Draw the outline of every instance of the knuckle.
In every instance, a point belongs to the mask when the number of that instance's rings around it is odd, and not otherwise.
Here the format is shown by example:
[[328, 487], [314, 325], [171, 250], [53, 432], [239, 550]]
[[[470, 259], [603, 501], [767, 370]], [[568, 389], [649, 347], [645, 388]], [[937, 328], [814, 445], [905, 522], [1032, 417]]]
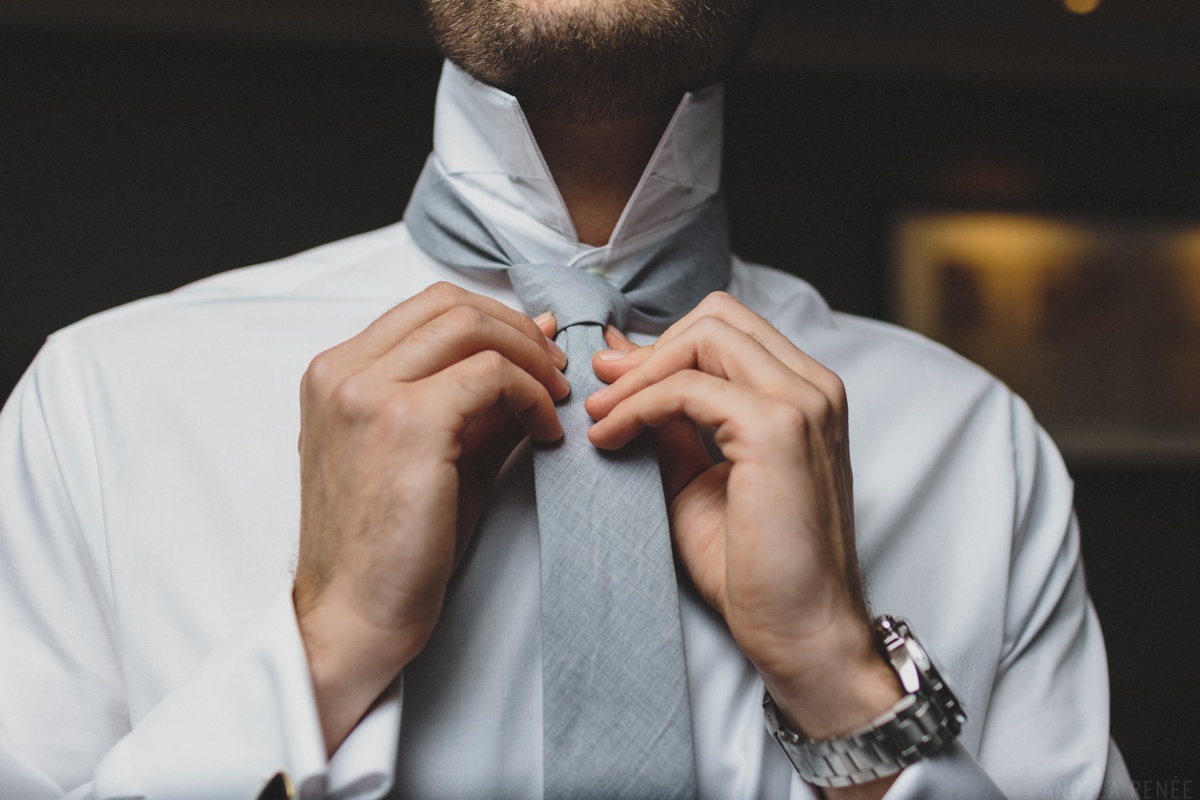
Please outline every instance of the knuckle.
[[331, 387], [337, 373], [336, 356], [333, 350], [326, 350], [312, 359], [301, 380], [302, 391], [309, 396], [326, 394]]
[[808, 380], [811, 385], [808, 390], [798, 395], [798, 405], [816, 423], [826, 426], [846, 419], [848, 404], [845, 384], [838, 375], [827, 369], [822, 368], [817, 374], [809, 376]]
[[719, 329], [727, 326], [723, 319], [713, 314], [705, 314], [696, 321], [695, 326], [698, 333], [703, 336], [708, 336], [713, 334]]
[[776, 403], [769, 407], [764, 416], [768, 424], [768, 429], [773, 431], [792, 440], [803, 440], [808, 438], [812, 424], [808, 413], [800, 407], [787, 403]]
[[824, 382], [824, 388], [832, 403], [835, 410], [842, 413], [846, 410], [848, 403], [847, 391], [844, 382], [839, 376], [832, 372], [828, 372]]
[[701, 396], [709, 389], [707, 376], [698, 370], [688, 369], [672, 374], [659, 384], [666, 393], [667, 402], [677, 409], [683, 408], [690, 398]]
[[462, 305], [457, 305], [443, 315], [444, 322], [459, 335], [471, 335], [484, 331], [488, 319], [485, 314], [472, 306]]
[[846, 398], [846, 382], [839, 377], [838, 373], [831, 372], [826, 369], [826, 386], [829, 391], [829, 395], [839, 401]]
[[836, 416], [833, 407], [828, 397], [819, 391], [813, 391], [804, 397], [800, 402], [800, 412], [818, 428], [823, 430]]
[[703, 370], [720, 369], [723, 334], [728, 325], [719, 317], [707, 315], [699, 318], [686, 333], [690, 336], [698, 366]]
[[336, 414], [344, 419], [353, 420], [360, 419], [368, 413], [369, 409], [368, 394], [362, 380], [355, 377], [350, 377], [337, 385], [333, 390], [330, 399], [333, 408]]
[[529, 317], [515, 311], [514, 326], [523, 334], [534, 342], [539, 344], [546, 338], [540, 327]]
[[448, 304], [458, 304], [462, 296], [463, 290], [459, 287], [447, 281], [438, 281], [424, 290], [422, 294], [437, 303]]
[[669, 380], [677, 384], [680, 391], [689, 394], [700, 392], [706, 380], [704, 374], [697, 370], [689, 369], [675, 373]]
[[474, 365], [477, 373], [486, 380], [495, 381], [505, 374], [508, 364], [507, 359], [496, 350], [485, 350], [473, 356]]
[[720, 290], [709, 293], [703, 300], [698, 307], [713, 312], [718, 312], [738, 303], [729, 292]]

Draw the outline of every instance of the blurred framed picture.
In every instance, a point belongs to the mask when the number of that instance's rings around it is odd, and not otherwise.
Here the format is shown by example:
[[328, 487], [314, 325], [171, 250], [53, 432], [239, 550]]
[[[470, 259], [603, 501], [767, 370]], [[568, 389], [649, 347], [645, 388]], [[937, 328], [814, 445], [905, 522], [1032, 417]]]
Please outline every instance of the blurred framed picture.
[[945, 344], [993, 372], [1026, 399], [1068, 457], [1092, 460], [1200, 460], [1200, 223], [1148, 223], [1008, 213], [1002, 212], [910, 212], [898, 218], [894, 230], [892, 310], [895, 321]]

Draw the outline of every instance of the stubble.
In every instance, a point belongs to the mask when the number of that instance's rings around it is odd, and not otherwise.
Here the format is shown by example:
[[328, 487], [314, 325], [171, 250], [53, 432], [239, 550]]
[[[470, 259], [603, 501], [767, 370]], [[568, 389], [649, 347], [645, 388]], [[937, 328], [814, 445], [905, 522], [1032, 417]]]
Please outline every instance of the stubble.
[[753, 36], [762, 0], [581, 0], [553, 2], [545, 0], [422, 0], [434, 37], [445, 55], [471, 76], [515, 95], [529, 116], [567, 124], [607, 123], [646, 116], [674, 104], [682, 94], [719, 82], [743, 55]]

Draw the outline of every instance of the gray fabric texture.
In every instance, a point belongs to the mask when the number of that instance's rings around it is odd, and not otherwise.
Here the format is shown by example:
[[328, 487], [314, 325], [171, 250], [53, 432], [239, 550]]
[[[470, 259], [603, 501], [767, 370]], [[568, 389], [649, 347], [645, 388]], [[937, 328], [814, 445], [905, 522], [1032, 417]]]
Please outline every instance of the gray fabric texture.
[[458, 269], [507, 270], [517, 295], [531, 316], [551, 309], [559, 320], [558, 342], [566, 352], [572, 392], [557, 408], [566, 435], [560, 442], [535, 447], [534, 467], [540, 542], [543, 661], [545, 797], [551, 798], [695, 798], [696, 782], [691, 719], [676, 580], [663, 489], [651, 438], [644, 436], [617, 453], [601, 451], [586, 440], [591, 421], [582, 405], [602, 384], [591, 369], [592, 354], [604, 348], [603, 324], [660, 332], [729, 280], [730, 261], [724, 210], [719, 197], [702, 207], [669, 241], [643, 255], [620, 288], [590, 272], [561, 265], [528, 263], [449, 183], [431, 160], [417, 185], [405, 219], [415, 243], [433, 257]]

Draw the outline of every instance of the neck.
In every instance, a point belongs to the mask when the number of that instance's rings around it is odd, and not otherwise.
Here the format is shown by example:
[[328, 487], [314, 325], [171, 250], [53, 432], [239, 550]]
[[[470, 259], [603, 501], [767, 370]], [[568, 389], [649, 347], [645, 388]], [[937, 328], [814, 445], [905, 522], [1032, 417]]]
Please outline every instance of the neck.
[[621, 216], [672, 117], [673, 108], [656, 114], [631, 120], [593, 125], [573, 125], [530, 118], [529, 122], [539, 146], [571, 216], [579, 239], [584, 244], [600, 246], [608, 243]]

